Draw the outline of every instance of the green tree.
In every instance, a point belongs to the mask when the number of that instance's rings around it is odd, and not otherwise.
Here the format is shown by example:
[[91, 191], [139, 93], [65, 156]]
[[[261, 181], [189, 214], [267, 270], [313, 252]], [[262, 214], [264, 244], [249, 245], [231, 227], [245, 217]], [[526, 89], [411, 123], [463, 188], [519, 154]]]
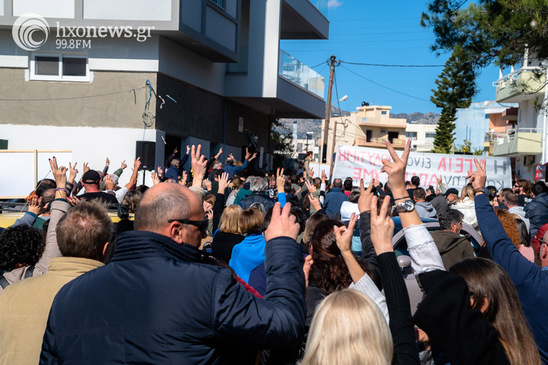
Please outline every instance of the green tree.
[[438, 87], [433, 92], [431, 100], [436, 106], [442, 109], [439, 122], [436, 128], [436, 135], [434, 141], [434, 147], [432, 152], [439, 153], [451, 153], [454, 141], [454, 133], [457, 108], [466, 108], [470, 105], [472, 96], [475, 94], [475, 73], [472, 61], [462, 53], [456, 50], [446, 62], [443, 70], [435, 82]]
[[274, 167], [278, 167], [282, 166], [284, 159], [290, 157], [293, 151], [292, 135], [290, 130], [283, 124], [277, 119], [273, 121], [271, 133], [271, 141], [274, 146], [274, 150], [273, 161]]
[[479, 0], [475, 1], [459, 0], [430, 0], [427, 7], [428, 11], [422, 14], [421, 25], [432, 28], [436, 38], [432, 48], [436, 52], [460, 50], [469, 55], [475, 67], [482, 68], [494, 62], [501, 66], [507, 66], [515, 64], [521, 59], [526, 49], [542, 58], [548, 58], [548, 0]]

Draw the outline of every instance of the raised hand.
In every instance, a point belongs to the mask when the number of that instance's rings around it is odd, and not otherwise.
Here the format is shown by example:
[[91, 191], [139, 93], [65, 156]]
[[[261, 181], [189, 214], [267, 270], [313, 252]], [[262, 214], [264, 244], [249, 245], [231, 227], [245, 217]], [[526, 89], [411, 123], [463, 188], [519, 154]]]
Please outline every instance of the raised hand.
[[306, 186], [308, 190], [311, 194], [317, 191], [317, 188], [307, 180], [305, 180], [305, 186]]
[[159, 182], [160, 184], [160, 179], [158, 175], [159, 174], [155, 172], [151, 172], [151, 177], [153, 182], [153, 186], [158, 184]]
[[73, 207], [76, 206], [81, 203], [81, 199], [77, 197], [73, 196], [72, 197], [68, 197], [67, 200]]
[[110, 175], [106, 175], [104, 178], [105, 185], [105, 189], [108, 191], [113, 190], [115, 185], [115, 184], [111, 176]]
[[324, 183], [326, 182], [327, 178], [324, 170], [323, 172], [322, 170], [321, 175], [321, 182]]
[[390, 203], [390, 197], [385, 195], [379, 214], [377, 211], [377, 198], [375, 195], [371, 200], [370, 210], [371, 208], [371, 239], [376, 251], [377, 255], [387, 252], [393, 252], [392, 240], [394, 228], [394, 223], [388, 213], [388, 207]]
[[218, 159], [222, 154], [222, 147], [221, 147], [218, 152], [215, 156], [215, 159], [218, 160]]
[[250, 156], [251, 158], [251, 153], [250, 155], [248, 148], [246, 148], [245, 159], [245, 160], [249, 160]]
[[188, 145], [186, 147], [186, 154], [189, 154], [190, 150], [191, 152], [191, 147], [192, 146]]
[[124, 159], [121, 164], [121, 169], [124, 170], [127, 166], [127, 165]]
[[310, 178], [313, 178], [314, 176], [314, 172], [313, 168], [309, 168], [308, 170], [308, 174]]
[[73, 167], [72, 165], [69, 161], [69, 175], [68, 182], [74, 185], [75, 181], [75, 179], [79, 171], [76, 169], [77, 163], [78, 162], [76, 162]]
[[42, 198], [37, 196], [38, 195], [34, 195], [28, 201], [29, 205], [28, 208], [28, 212], [34, 213], [37, 216], [42, 213]]
[[106, 157], [105, 165], [108, 166], [110, 165], [110, 161], [108, 157]]
[[477, 193], [481, 191], [485, 187], [486, 179], [487, 179], [486, 172], [486, 160], [484, 160], [480, 163], [475, 157], [474, 162], [476, 166], [477, 171], [469, 170], [466, 178], [471, 180], [469, 182]]
[[341, 254], [350, 253], [351, 251], [352, 237], [356, 222], [358, 217], [355, 213], [352, 213], [349, 223], [348, 228], [343, 226], [339, 227], [338, 226], [334, 226], [333, 230], [336, 238], [336, 242], [337, 246], [341, 252]]
[[84, 162], [83, 165], [83, 171], [84, 173], [90, 170], [89, 165], [89, 163], [88, 162]]
[[140, 157], [137, 157], [134, 161], [134, 170], [139, 170], [140, 167], [142, 163], [140, 160]]
[[318, 198], [312, 195], [313, 194], [308, 194], [308, 198], [310, 201], [311, 206], [317, 211], [319, 211], [321, 208], [322, 210], [321, 204]]
[[212, 182], [208, 179], [204, 179], [203, 182], [207, 190], [207, 191], [211, 191], [212, 186]]
[[409, 138], [406, 143], [404, 151], [401, 157], [397, 154], [392, 145], [388, 140], [384, 141], [393, 160], [393, 162], [389, 160], [383, 159], [382, 162], [383, 166], [381, 170], [382, 172], [386, 172], [388, 175], [388, 181], [392, 190], [398, 190], [405, 189], [405, 172], [409, 155], [411, 143]]
[[265, 232], [265, 239], [267, 242], [275, 238], [282, 237], [289, 237], [296, 240], [298, 236], [300, 227], [296, 221], [296, 217], [294, 215], [290, 215], [291, 206], [290, 202], [285, 204], [283, 210], [281, 209], [281, 205], [278, 201], [274, 206], [272, 213], [271, 223], [270, 224]]
[[227, 172], [223, 172], [219, 178], [218, 181], [218, 194], [224, 194], [224, 193], [230, 182], [229, 175]]
[[49, 161], [52, 173], [56, 182], [57, 188], [65, 188], [66, 186], [67, 179], [66, 172], [67, 172], [67, 168], [63, 166], [62, 167], [58, 167], [57, 161], [55, 157], [51, 158], [53, 159], [49, 159]]
[[186, 186], [187, 181], [188, 177], [188, 175], [186, 171], [187, 170], [183, 170], [181, 174], [181, 179], [179, 181], [180, 184], [184, 186]]
[[192, 185], [200, 187], [202, 186], [202, 182], [206, 172], [207, 158], [203, 155], [201, 155], [201, 144], [197, 145], [199, 146], [192, 145], [191, 150], [191, 164], [193, 172], [193, 181]]
[[360, 213], [367, 212], [365, 211], [370, 211], [371, 207], [371, 199], [373, 198], [373, 194], [371, 193], [373, 185], [374, 185], [376, 179], [372, 179], [367, 189], [364, 188], [364, 184], [363, 180], [364, 179], [360, 180], [360, 196], [358, 202], [358, 206]]
[[276, 184], [278, 192], [279, 193], [285, 192], [285, 183], [284, 168], [277, 168], [276, 173]]
[[251, 161], [257, 157], [257, 153], [254, 153], [249, 159], [248, 161]]

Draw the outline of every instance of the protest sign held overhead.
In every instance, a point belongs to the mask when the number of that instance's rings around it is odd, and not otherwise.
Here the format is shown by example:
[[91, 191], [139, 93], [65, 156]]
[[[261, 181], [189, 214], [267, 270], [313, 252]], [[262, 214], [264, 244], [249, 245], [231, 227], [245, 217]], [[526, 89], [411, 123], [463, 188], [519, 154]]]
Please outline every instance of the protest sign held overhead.
[[[441, 177], [444, 184], [449, 187], [460, 189], [467, 184], [466, 176], [468, 171], [475, 168], [473, 159], [477, 158], [480, 162], [485, 160], [488, 179], [486, 186], [492, 185], [499, 189], [511, 187], [511, 172], [510, 159], [506, 157], [493, 157], [426, 153], [410, 152], [406, 173], [406, 180], [410, 180], [412, 176], [419, 176], [421, 186], [438, 185], [437, 179]], [[339, 146], [335, 160], [333, 178], [344, 178], [351, 177], [357, 185], [362, 178], [366, 183], [373, 179], [378, 180], [384, 184], [387, 180], [387, 173], [381, 173], [382, 159], [391, 159], [388, 150], [353, 146]]]

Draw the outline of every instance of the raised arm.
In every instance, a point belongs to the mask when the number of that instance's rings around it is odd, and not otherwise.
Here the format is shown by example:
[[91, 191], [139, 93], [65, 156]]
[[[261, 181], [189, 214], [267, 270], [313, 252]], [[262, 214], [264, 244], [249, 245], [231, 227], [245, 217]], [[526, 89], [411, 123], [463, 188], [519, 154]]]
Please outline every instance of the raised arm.
[[371, 239], [378, 255], [378, 259], [390, 320], [389, 324], [394, 343], [394, 354], [400, 364], [419, 364], [418, 352], [415, 343], [415, 334], [413, 322], [411, 315], [410, 302], [405, 284], [393, 250], [392, 241], [394, 227], [394, 223], [389, 214], [388, 207], [390, 203], [390, 197], [385, 196], [379, 213], [377, 210], [377, 197], [373, 197], [371, 201]]
[[192, 144], [191, 151], [191, 163], [193, 175], [192, 186], [189, 188], [201, 197], [199, 198], [203, 198], [203, 191], [202, 184], [206, 171], [206, 167], [207, 161], [205, 156], [201, 154], [201, 145], [196, 146]]
[[415, 209], [408, 211], [398, 208], [397, 204], [402, 203], [410, 198], [405, 187], [405, 171], [409, 155], [411, 140], [407, 140], [403, 155], [399, 157], [389, 141], [385, 142], [393, 161], [386, 160], [382, 160], [383, 166], [382, 171], [388, 173], [388, 181], [392, 190], [396, 205], [407, 242], [409, 251], [412, 261], [412, 265], [416, 276], [424, 272], [444, 269], [440, 254], [430, 234], [424, 226], [418, 214]]

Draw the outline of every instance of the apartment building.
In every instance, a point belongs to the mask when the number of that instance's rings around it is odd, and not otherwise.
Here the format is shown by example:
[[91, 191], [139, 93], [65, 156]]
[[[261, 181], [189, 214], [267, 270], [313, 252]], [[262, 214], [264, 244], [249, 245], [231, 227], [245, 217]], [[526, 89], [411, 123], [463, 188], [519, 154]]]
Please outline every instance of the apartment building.
[[499, 79], [494, 84], [496, 88], [496, 101], [500, 103], [518, 103], [517, 113], [511, 109], [507, 110], [504, 115], [508, 122], [503, 133], [493, 133], [493, 155], [510, 157], [514, 172], [520, 177], [533, 180], [537, 164], [548, 162], [546, 139], [546, 99], [547, 95], [546, 82], [546, 66], [539, 60], [534, 57], [530, 57], [526, 52], [521, 65], [518, 69], [511, 68], [508, 74], [504, 76], [501, 70]]
[[0, 94], [0, 145], [11, 150], [70, 150], [74, 161], [89, 161], [92, 168], [102, 168], [106, 155], [113, 161], [131, 160], [135, 156], [138, 142], [149, 142], [154, 156], [154, 165], [161, 165], [175, 147], [184, 150], [184, 145], [200, 143], [206, 156], [223, 147], [226, 157], [230, 152], [239, 159], [247, 146], [259, 153], [259, 165], [266, 166], [270, 163], [273, 149], [270, 139], [271, 123], [277, 118], [323, 118], [325, 109], [323, 78], [280, 48], [280, 39], [327, 39], [329, 26], [326, 16], [327, 2], [323, 0], [68, 0], [2, 0], [0, 4], [0, 79], [3, 83]]
[[418, 152], [431, 152], [434, 147], [434, 141], [436, 133], [435, 131], [437, 126], [436, 124], [428, 124], [412, 123], [408, 123], [405, 132], [406, 138], [410, 138], [412, 140], [411, 145], [411, 150]]

